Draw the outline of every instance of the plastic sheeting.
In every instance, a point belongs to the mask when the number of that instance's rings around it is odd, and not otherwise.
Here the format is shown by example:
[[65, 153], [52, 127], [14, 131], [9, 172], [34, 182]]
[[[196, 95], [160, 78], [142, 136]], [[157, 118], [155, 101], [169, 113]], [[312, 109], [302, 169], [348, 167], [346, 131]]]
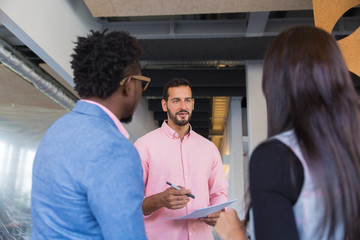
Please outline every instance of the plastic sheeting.
[[8, 105], [0, 105], [0, 240], [31, 239], [31, 187], [32, 167], [35, 154], [38, 146], [44, 133], [52, 123], [66, 113], [67, 110], [43, 108], [30, 106]]

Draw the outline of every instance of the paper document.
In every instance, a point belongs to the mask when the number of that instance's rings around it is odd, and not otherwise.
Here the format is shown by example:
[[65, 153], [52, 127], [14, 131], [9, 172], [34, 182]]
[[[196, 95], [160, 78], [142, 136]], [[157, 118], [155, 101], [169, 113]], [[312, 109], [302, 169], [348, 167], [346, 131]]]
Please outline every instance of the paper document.
[[217, 212], [224, 208], [228, 206], [237, 200], [238, 199], [232, 199], [234, 200], [227, 201], [227, 202], [215, 205], [204, 208], [198, 209], [191, 213], [181, 217], [171, 218], [166, 218], [169, 219], [173, 219], [171, 220], [180, 219], [195, 219], [208, 216], [209, 214]]

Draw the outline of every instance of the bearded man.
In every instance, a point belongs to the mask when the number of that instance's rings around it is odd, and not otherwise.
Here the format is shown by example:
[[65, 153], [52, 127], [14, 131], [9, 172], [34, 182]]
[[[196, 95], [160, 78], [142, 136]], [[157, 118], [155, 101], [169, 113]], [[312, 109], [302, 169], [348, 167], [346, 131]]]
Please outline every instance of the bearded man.
[[[211, 228], [216, 222], [221, 212], [211, 214], [204, 218], [187, 220], [181, 219], [174, 220], [169, 218], [181, 217], [198, 209], [225, 202], [229, 199], [227, 195], [228, 185], [223, 169], [221, 156], [217, 148], [212, 142], [193, 131], [189, 123], [194, 106], [194, 101], [190, 84], [186, 79], [173, 78], [164, 86], [162, 103], [163, 112], [167, 112], [167, 119], [163, 123], [161, 127], [140, 138], [135, 142], [135, 146], [139, 152], [142, 164], [145, 187], [145, 196], [142, 207], [143, 208], [146, 234], [149, 240], [170, 239], [176, 240], [199, 239], [213, 239]], [[168, 187], [167, 182], [172, 183], [173, 187]]]

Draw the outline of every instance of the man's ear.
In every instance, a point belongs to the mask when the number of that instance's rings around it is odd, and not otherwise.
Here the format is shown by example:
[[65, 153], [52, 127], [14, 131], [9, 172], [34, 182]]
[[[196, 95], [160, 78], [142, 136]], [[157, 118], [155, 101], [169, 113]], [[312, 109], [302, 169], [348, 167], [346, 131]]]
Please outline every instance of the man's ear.
[[130, 93], [132, 88], [134, 87], [131, 80], [131, 76], [130, 78], [129, 76], [122, 86], [123, 88], [123, 90], [122, 91], [124, 96], [129, 96]]
[[167, 108], [165, 99], [162, 99], [161, 102], [162, 108], [164, 112], [167, 112]]

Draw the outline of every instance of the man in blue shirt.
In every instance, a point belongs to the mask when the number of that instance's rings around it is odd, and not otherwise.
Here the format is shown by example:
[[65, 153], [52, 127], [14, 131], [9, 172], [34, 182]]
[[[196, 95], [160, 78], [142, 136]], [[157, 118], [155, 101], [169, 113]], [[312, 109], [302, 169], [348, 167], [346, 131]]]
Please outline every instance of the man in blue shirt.
[[146, 239], [143, 220], [142, 205], [144, 194], [144, 189], [141, 164], [138, 153], [128, 138], [128, 134], [120, 122], [130, 122], [143, 91], [151, 80], [142, 76], [140, 66], [138, 61], [141, 51], [136, 39], [125, 32], [92, 32], [86, 37], [79, 37], [77, 43], [71, 64], [74, 71], [74, 78], [75, 88], [81, 98], [72, 111], [55, 122], [47, 131], [40, 144], [34, 161], [32, 191], [32, 211], [33, 227], [32, 238], [37, 240], [46, 239]]

